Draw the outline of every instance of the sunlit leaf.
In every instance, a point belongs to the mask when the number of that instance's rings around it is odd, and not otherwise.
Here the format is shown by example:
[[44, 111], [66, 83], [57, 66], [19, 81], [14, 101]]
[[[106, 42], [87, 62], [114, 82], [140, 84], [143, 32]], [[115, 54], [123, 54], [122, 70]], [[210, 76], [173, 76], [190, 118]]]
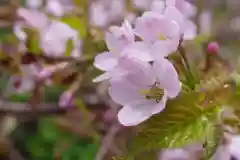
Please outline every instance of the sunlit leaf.
[[142, 152], [148, 151], [165, 148], [177, 148], [182, 147], [188, 144], [204, 139], [214, 120], [216, 115], [220, 109], [214, 106], [210, 106], [206, 108], [202, 108], [199, 105], [201, 97], [201, 93], [193, 93], [189, 94], [184, 94], [174, 100], [168, 102], [165, 110], [159, 114], [153, 117], [141, 126], [141, 131], [130, 141], [129, 146], [129, 154], [134, 156]]
[[222, 141], [223, 135], [223, 131], [221, 127], [219, 126], [221, 125], [212, 125], [210, 129], [208, 130], [208, 134], [207, 134], [205, 142], [203, 146], [204, 146], [204, 150], [203, 159], [206, 160], [204, 159], [209, 159], [213, 156], [216, 151], [218, 146], [219, 146]]
[[32, 53], [37, 54], [41, 53], [41, 50], [39, 46], [39, 33], [35, 30], [27, 28], [24, 28], [24, 31], [27, 35], [26, 45], [28, 49], [28, 51]]
[[82, 19], [74, 15], [70, 15], [68, 16], [63, 16], [61, 19], [61, 21], [67, 24], [71, 27], [79, 32], [79, 36], [82, 38], [84, 38], [85, 37], [87, 33], [86, 32], [86, 25], [84, 19]]

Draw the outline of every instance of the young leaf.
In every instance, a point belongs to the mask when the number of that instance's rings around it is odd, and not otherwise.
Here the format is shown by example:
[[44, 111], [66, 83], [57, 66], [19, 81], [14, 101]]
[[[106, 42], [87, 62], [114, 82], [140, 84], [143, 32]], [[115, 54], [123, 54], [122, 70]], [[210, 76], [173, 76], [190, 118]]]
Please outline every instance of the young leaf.
[[73, 44], [73, 40], [71, 39], [69, 39], [66, 44], [66, 50], [64, 54], [64, 56], [70, 56], [73, 50], [73, 46], [74, 48]]
[[129, 154], [135, 157], [137, 155], [142, 152], [166, 148], [177, 148], [182, 147], [188, 144], [204, 139], [209, 130], [213, 120], [215, 120], [216, 113], [220, 112], [218, 108], [214, 106], [210, 106], [206, 108], [201, 108], [199, 105], [201, 101], [202, 93], [192, 93], [190, 94], [183, 94], [175, 99], [171, 101], [169, 101], [164, 111], [159, 114], [154, 116], [144, 124], [141, 126], [140, 131], [129, 143]]
[[27, 35], [26, 45], [28, 49], [28, 51], [32, 53], [37, 54], [41, 53], [41, 50], [39, 46], [39, 33], [35, 30], [30, 29], [28, 28], [24, 28], [24, 31]]
[[212, 125], [206, 137], [206, 139], [204, 145], [204, 154], [202, 159], [205, 160], [205, 159], [209, 159], [213, 156], [221, 142], [223, 137], [223, 131], [220, 125]]

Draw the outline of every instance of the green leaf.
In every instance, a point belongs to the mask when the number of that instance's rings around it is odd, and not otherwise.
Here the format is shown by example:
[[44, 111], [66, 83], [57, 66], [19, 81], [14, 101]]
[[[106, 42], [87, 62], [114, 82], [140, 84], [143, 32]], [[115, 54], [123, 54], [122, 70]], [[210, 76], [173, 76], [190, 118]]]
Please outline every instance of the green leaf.
[[46, 119], [42, 120], [39, 123], [39, 127], [41, 128], [40, 133], [44, 139], [45, 141], [54, 142], [56, 141], [58, 135], [57, 131], [54, 127], [51, 121], [47, 119], [45, 120]]
[[201, 103], [202, 95], [203, 94], [195, 92], [190, 94], [183, 94], [175, 99], [168, 102], [166, 107], [164, 111], [159, 114], [154, 116], [149, 120], [142, 125], [138, 134], [130, 141], [129, 146], [129, 153], [131, 156], [135, 156], [142, 152], [160, 149], [167, 148], [177, 148], [182, 147], [188, 144], [196, 142], [205, 138], [207, 132], [215, 119], [216, 114], [218, 113], [220, 109], [216, 107], [212, 106], [206, 108], [202, 108], [198, 105]]
[[74, 15], [65, 15], [67, 16], [63, 16], [61, 19], [61, 23], [62, 22], [69, 25], [72, 28], [78, 31], [79, 32], [79, 36], [82, 38], [84, 38], [86, 35], [87, 34], [86, 29], [86, 25], [84, 19], [82, 19]]
[[27, 28], [24, 28], [24, 31], [27, 35], [26, 45], [28, 49], [28, 51], [32, 53], [37, 54], [41, 53], [41, 50], [39, 46], [39, 33], [35, 30]]
[[199, 35], [192, 41], [197, 44], [202, 44], [208, 41], [210, 41], [208, 40], [212, 37], [209, 35]]
[[66, 56], [70, 56], [73, 50], [73, 46], [74, 48], [73, 44], [73, 40], [71, 39], [69, 39], [66, 44], [66, 50], [64, 54]]
[[222, 141], [223, 135], [223, 131], [220, 125], [212, 125], [210, 129], [209, 127], [208, 133], [206, 137], [206, 138], [205, 142], [203, 146], [204, 146], [204, 151], [203, 160], [208, 159], [210, 159], [216, 151], [218, 146], [219, 146]]
[[17, 94], [18, 93], [11, 95], [9, 98], [10, 101], [19, 102], [28, 102], [31, 97], [31, 94], [25, 93], [21, 93]]

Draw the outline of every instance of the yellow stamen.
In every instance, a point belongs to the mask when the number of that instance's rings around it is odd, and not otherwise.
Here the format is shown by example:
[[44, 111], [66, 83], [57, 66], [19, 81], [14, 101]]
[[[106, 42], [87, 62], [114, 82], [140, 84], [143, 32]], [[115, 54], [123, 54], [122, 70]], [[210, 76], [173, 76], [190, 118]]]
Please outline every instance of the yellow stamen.
[[159, 41], [160, 40], [166, 40], [167, 39], [165, 35], [161, 34], [158, 36]]
[[164, 90], [160, 88], [159, 88], [155, 85], [154, 85], [148, 90], [141, 90], [140, 93], [141, 94], [145, 95], [145, 98], [149, 100], [156, 100], [157, 103], [161, 101], [163, 97], [164, 93]]

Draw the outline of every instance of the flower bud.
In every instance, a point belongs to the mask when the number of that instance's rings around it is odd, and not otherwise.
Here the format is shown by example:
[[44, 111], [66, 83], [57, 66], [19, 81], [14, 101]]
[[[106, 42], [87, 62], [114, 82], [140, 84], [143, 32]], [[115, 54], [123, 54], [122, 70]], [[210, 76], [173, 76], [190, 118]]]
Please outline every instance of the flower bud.
[[73, 96], [72, 92], [66, 91], [61, 95], [59, 102], [59, 106], [62, 107], [68, 107], [66, 106], [70, 105], [71, 102], [73, 98]]
[[219, 46], [217, 42], [211, 42], [208, 44], [207, 51], [208, 53], [213, 54], [218, 54], [219, 52]]

